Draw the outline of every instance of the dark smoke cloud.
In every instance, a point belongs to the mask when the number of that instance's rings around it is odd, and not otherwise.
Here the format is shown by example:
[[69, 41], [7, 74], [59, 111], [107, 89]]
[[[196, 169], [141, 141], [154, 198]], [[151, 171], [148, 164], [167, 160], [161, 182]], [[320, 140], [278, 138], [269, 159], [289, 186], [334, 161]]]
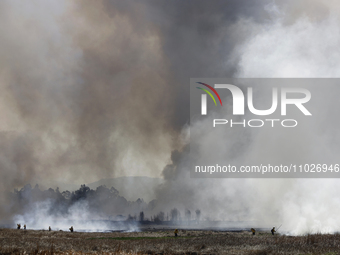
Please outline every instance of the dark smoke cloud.
[[[238, 43], [247, 37], [247, 30], [237, 32], [233, 26], [240, 17], [246, 17], [256, 22], [267, 22], [267, 17], [260, 1], [245, 5], [237, 1], [217, 1], [212, 4], [205, 1], [150, 1], [146, 2], [128, 1], [101, 1], [34, 3], [22, 5], [15, 1], [3, 1], [1, 9], [6, 11], [1, 17], [3, 39], [0, 46], [1, 60], [1, 85], [3, 97], [1, 111], [3, 122], [1, 130], [13, 133], [8, 143], [14, 143], [18, 138], [28, 145], [19, 154], [26, 167], [18, 171], [21, 175], [22, 182], [7, 169], [1, 172], [9, 180], [7, 187], [21, 187], [29, 182], [51, 179], [58, 181], [87, 182], [111, 176], [138, 174], [160, 176], [162, 167], [169, 161], [170, 152], [181, 147], [180, 133], [183, 126], [188, 123], [188, 82], [190, 77], [205, 76], [230, 76], [234, 73], [233, 52]], [[19, 164], [12, 155], [16, 150], [5, 149], [4, 154], [9, 153], [13, 164]]]

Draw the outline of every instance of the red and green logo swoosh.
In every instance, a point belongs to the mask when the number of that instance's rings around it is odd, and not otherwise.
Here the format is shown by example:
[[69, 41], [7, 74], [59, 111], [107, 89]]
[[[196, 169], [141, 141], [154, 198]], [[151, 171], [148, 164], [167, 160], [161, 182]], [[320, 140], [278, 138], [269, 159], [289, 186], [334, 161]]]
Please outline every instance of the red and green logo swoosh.
[[[207, 87], [208, 88], [217, 96], [222, 107], [222, 102], [220, 97], [216, 90], [211, 86], [207, 84], [201, 82], [197, 82], [197, 83]], [[217, 105], [216, 101], [214, 97], [209, 90], [199, 87], [197, 87], [197, 88], [202, 90], [206, 92], [213, 100], [215, 104], [216, 105]]]

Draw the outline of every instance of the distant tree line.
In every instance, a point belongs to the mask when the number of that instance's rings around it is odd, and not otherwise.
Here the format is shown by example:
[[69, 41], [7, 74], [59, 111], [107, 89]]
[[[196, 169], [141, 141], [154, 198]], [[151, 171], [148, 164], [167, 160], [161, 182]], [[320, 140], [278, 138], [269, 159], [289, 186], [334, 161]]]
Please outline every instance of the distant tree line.
[[31, 209], [39, 202], [48, 201], [49, 205], [49, 215], [67, 215], [72, 207], [80, 203], [86, 203], [89, 212], [94, 213], [99, 216], [108, 217], [115, 215], [125, 214], [129, 212], [137, 211], [148, 208], [148, 204], [141, 199], [132, 202], [127, 200], [123, 197], [119, 196], [119, 192], [113, 187], [109, 188], [102, 186], [97, 187], [95, 190], [91, 189], [85, 185], [81, 185], [79, 189], [75, 191], [66, 191], [60, 192], [58, 187], [55, 191], [52, 187], [47, 190], [40, 190], [37, 184], [33, 189], [29, 183], [20, 190], [15, 190], [10, 195], [11, 206], [12, 210], [18, 214], [22, 214]]
[[[194, 217], [189, 209], [185, 209], [185, 217], [181, 219], [181, 213], [177, 208], [173, 208], [170, 212], [166, 213], [162, 211], [155, 214], [152, 213], [157, 204], [156, 199], [146, 203], [140, 198], [135, 201], [127, 201], [124, 197], [119, 195], [119, 191], [113, 187], [109, 188], [105, 186], [99, 186], [94, 190], [85, 185], [81, 185], [79, 189], [71, 192], [67, 191], [60, 192], [59, 187], [55, 190], [51, 188], [42, 191], [37, 184], [33, 189], [29, 183], [19, 190], [15, 190], [9, 194], [11, 203], [10, 207], [14, 214], [23, 214], [34, 209], [36, 204], [40, 202], [48, 202], [48, 215], [68, 216], [72, 207], [85, 202], [88, 212], [107, 219], [116, 220], [138, 221], [142, 222], [147, 221], [151, 221], [157, 223], [166, 222], [173, 222], [194, 221], [198, 223], [200, 220], [201, 211], [197, 209]], [[146, 214], [150, 215], [148, 218]]]

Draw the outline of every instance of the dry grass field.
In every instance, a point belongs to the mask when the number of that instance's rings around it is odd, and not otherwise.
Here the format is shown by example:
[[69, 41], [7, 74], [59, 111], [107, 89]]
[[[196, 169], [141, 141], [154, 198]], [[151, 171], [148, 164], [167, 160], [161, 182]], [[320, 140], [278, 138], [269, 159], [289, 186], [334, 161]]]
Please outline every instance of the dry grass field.
[[0, 254], [116, 254], [230, 254], [255, 254], [259, 255], [272, 254], [340, 254], [340, 235], [321, 235], [321, 234], [302, 236], [284, 236], [278, 235], [272, 236], [270, 233], [264, 232], [257, 233], [255, 237], [249, 232], [234, 232], [204, 231], [200, 230], [194, 231], [186, 231], [180, 230], [179, 237], [173, 238], [173, 230], [162, 230], [124, 233], [120, 232], [104, 233], [67, 232], [57, 231], [0, 229]]

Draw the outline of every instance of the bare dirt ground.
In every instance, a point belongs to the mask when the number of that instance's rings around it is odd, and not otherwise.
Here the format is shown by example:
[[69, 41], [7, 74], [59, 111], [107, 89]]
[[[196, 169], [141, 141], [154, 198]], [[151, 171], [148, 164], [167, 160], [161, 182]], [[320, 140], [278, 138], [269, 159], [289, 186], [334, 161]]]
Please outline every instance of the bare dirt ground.
[[114, 254], [206, 254], [255, 254], [259, 255], [272, 254], [340, 254], [340, 235], [321, 235], [321, 234], [302, 236], [291, 236], [277, 235], [273, 236], [267, 232], [260, 232], [253, 236], [250, 231], [232, 232], [197, 230], [179, 230], [179, 237], [174, 238], [173, 230], [162, 230], [122, 233], [124, 232], [100, 233], [71, 232], [56, 231], [32, 230], [0, 229], [0, 254]]

